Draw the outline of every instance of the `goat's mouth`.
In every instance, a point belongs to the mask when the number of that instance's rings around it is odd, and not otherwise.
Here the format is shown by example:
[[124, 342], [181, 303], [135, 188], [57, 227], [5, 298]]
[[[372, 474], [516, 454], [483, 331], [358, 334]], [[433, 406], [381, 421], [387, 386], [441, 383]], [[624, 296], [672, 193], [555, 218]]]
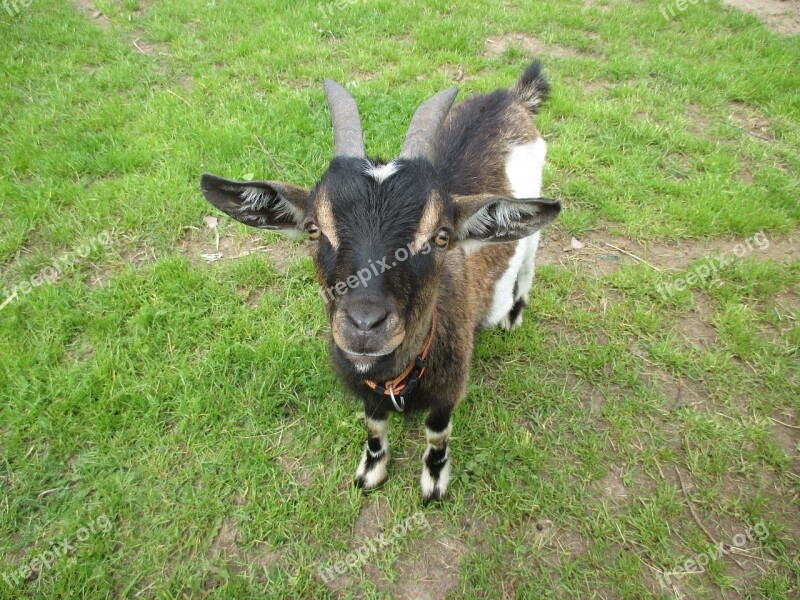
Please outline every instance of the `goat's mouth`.
[[400, 331], [388, 338], [377, 339], [373, 336], [359, 336], [343, 335], [334, 328], [333, 333], [333, 339], [335, 347], [342, 359], [353, 366], [355, 370], [362, 373], [380, 365], [391, 359], [395, 351], [402, 343], [405, 338], [405, 331]]
[[363, 363], [374, 362], [380, 359], [390, 356], [401, 344], [405, 336], [402, 333], [394, 336], [378, 349], [374, 350], [369, 350], [363, 347], [368, 344], [342, 344], [334, 335], [334, 341], [344, 357], [353, 362]]

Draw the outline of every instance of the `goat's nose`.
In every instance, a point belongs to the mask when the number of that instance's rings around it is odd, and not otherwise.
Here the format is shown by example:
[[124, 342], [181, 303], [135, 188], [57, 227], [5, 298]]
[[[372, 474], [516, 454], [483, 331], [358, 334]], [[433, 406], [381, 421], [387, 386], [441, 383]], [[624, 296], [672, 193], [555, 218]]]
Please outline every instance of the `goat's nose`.
[[369, 332], [375, 329], [385, 321], [388, 315], [388, 310], [382, 305], [370, 303], [371, 304], [360, 304], [347, 308], [346, 313], [349, 320], [360, 332]]

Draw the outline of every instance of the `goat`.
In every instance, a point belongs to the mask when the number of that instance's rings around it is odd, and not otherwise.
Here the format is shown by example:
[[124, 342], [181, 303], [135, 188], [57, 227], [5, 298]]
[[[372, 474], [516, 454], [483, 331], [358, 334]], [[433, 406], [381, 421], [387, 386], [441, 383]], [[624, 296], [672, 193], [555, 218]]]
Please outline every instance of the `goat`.
[[448, 449], [452, 412], [464, 395], [476, 331], [498, 325], [509, 330], [519, 326], [529, 297], [540, 230], [560, 213], [559, 201], [540, 198], [546, 145], [532, 121], [550, 88], [538, 61], [531, 63], [513, 87], [471, 97], [451, 108], [458, 90], [454, 88], [438, 93], [422, 104], [413, 115], [399, 158], [386, 162], [366, 156], [359, 114], [353, 97], [333, 80], [323, 80], [333, 126], [335, 155], [313, 190], [275, 181], [235, 182], [204, 173], [201, 180], [202, 193], [218, 209], [247, 225], [263, 229], [306, 233], [331, 328], [329, 348], [334, 368], [349, 390], [364, 401], [367, 439], [354, 483], [367, 491], [385, 482], [389, 458], [388, 419], [391, 410], [428, 410], [421, 485], [424, 505], [445, 496], [452, 468]]

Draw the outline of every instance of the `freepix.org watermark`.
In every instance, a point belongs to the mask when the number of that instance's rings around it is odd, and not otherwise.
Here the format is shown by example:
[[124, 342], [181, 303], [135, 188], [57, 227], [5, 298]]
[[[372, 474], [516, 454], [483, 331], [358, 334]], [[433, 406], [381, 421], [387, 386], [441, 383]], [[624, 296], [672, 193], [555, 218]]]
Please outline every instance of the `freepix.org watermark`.
[[379, 551], [396, 543], [403, 537], [412, 531], [417, 530], [431, 531], [431, 526], [423, 512], [419, 511], [392, 527], [391, 531], [367, 540], [358, 548], [330, 566], [322, 566], [318, 567], [318, 573], [325, 583], [329, 583], [338, 576], [343, 574], [349, 570], [366, 563], [368, 559]]
[[11, 17], [15, 17], [19, 15], [23, 10], [31, 6], [34, 0], [2, 0], [2, 6], [8, 13]]
[[430, 244], [427, 240], [417, 252], [413, 251], [414, 241], [397, 249], [394, 254], [394, 260], [390, 263], [391, 258], [387, 257], [374, 261], [370, 258], [367, 262], [368, 266], [361, 269], [354, 275], [350, 275], [347, 279], [325, 289], [320, 288], [319, 292], [326, 304], [334, 299], [335, 295], [342, 296], [350, 289], [354, 289], [359, 286], [366, 287], [373, 278], [387, 271], [417, 254], [427, 255], [431, 250]]
[[85, 542], [93, 536], [110, 531], [112, 527], [112, 523], [106, 515], [102, 514], [93, 521], [77, 530], [72, 537], [66, 537], [60, 542], [55, 542], [52, 546], [16, 570], [2, 574], [2, 578], [10, 588], [25, 582], [35, 573], [39, 575], [54, 565], [56, 561], [73, 553], [80, 544]]
[[769, 241], [763, 232], [758, 232], [752, 238], [748, 238], [743, 242], [735, 245], [730, 252], [706, 258], [701, 262], [693, 266], [689, 273], [683, 278], [679, 278], [670, 283], [661, 284], [657, 286], [662, 299], [666, 301], [677, 292], [681, 292], [705, 281], [711, 277], [716, 277], [719, 271], [734, 262], [734, 259], [741, 259], [756, 250], [763, 251], [769, 247]]
[[[667, 21], [676, 16], [676, 11], [681, 12], [685, 11], [689, 5], [699, 4], [700, 0], [675, 0], [675, 2], [658, 5], [661, 13]], [[701, 0], [706, 4], [710, 0]]]
[[92, 252], [101, 248], [107, 250], [111, 243], [111, 237], [107, 232], [103, 232], [77, 248], [75, 251], [66, 253], [27, 280], [11, 288], [4, 288], [3, 293], [0, 297], [0, 311], [14, 300], [18, 298], [20, 294], [26, 295], [32, 292], [35, 288], [48, 284], [52, 284], [65, 272], [72, 268], [78, 261], [86, 258]]
[[672, 584], [671, 577], [679, 579], [687, 575], [705, 573], [705, 567], [713, 560], [717, 560], [729, 554], [733, 548], [742, 549], [749, 543], [766, 540], [769, 536], [769, 532], [764, 522], [760, 521], [743, 533], [739, 533], [733, 536], [731, 546], [720, 542], [713, 546], [709, 546], [706, 551], [689, 558], [681, 565], [677, 566], [669, 572], [656, 572], [657, 578], [660, 584], [666, 588]]
[[322, 12], [325, 17], [329, 17], [334, 15], [336, 11], [341, 11], [360, 2], [364, 2], [366, 0], [335, 0], [333, 1], [317, 3], [317, 8]]

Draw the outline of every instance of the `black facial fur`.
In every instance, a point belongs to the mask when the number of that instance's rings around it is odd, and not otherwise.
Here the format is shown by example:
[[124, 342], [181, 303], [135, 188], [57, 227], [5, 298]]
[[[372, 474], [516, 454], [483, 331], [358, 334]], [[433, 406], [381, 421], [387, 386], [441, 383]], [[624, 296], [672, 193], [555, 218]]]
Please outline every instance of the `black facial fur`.
[[[431, 243], [427, 250], [413, 255], [408, 249], [414, 243], [424, 210], [434, 191], [443, 204], [443, 221], [448, 222], [453, 212], [447, 196], [439, 186], [433, 167], [427, 162], [398, 160], [396, 172], [380, 182], [368, 173], [369, 168], [385, 164], [377, 160], [368, 162], [362, 159], [338, 157], [334, 159], [312, 195], [309, 213], [313, 216], [313, 203], [319, 194], [324, 194], [332, 206], [338, 243], [337, 249], [323, 236], [317, 243], [316, 257], [320, 274], [327, 292], [329, 317], [333, 315], [339, 306], [363, 298], [384, 303], [391, 301], [396, 305], [398, 315], [409, 331], [417, 317], [435, 297], [430, 288], [436, 284], [443, 251]], [[370, 273], [369, 284], [350, 287], [341, 295], [335, 289], [336, 285], [363, 270]], [[334, 361], [344, 373], [358, 374], [337, 346], [332, 344]], [[391, 373], [396, 367], [392, 355], [377, 360], [372, 371]]]

